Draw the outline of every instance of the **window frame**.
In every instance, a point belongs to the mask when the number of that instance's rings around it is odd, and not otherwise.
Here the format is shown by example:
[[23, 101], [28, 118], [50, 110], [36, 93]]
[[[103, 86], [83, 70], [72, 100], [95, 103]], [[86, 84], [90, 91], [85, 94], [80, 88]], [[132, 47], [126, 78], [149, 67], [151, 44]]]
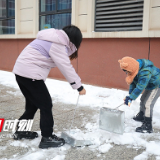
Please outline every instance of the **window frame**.
[[15, 19], [15, 16], [10, 16], [9, 18], [8, 13], [8, 4], [9, 0], [6, 0], [6, 17], [0, 17], [0, 22], [2, 20], [6, 20]]
[[39, 0], [39, 30], [40, 32], [41, 20], [41, 16], [53, 15], [67, 13], [72, 13], [72, 6], [71, 9], [58, 10], [58, 0], [56, 0], [56, 7], [54, 11], [51, 11], [41, 12], [41, 0]]

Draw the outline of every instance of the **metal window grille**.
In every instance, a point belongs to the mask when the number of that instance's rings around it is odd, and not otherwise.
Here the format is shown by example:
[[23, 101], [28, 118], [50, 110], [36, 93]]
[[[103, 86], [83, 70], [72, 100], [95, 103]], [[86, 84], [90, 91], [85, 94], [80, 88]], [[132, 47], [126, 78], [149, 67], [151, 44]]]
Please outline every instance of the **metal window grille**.
[[95, 31], [100, 32], [108, 32], [127, 31], [138, 31], [142, 30], [143, 22], [143, 8], [144, 0], [96, 0], [95, 13]]

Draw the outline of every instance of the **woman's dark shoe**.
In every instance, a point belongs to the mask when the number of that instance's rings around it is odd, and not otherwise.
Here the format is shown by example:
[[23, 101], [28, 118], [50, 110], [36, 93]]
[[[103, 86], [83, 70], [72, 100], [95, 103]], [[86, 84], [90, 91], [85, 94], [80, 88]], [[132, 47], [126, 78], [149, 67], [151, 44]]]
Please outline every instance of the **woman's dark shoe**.
[[152, 119], [150, 117], [146, 117], [145, 116], [144, 121], [141, 127], [136, 128], [136, 132], [147, 133], [152, 133], [153, 132], [152, 127]]
[[133, 118], [135, 121], [144, 122], [144, 113], [141, 111], [134, 117]]
[[25, 131], [17, 131], [13, 134], [13, 138], [16, 140], [23, 139], [21, 138], [29, 139], [33, 139], [38, 137], [38, 133], [37, 132]]
[[44, 148], [56, 147], [60, 147], [64, 145], [65, 144], [65, 140], [62, 138], [57, 137], [56, 135], [53, 135], [49, 137], [42, 137], [41, 141], [39, 145], [39, 148], [46, 149]]

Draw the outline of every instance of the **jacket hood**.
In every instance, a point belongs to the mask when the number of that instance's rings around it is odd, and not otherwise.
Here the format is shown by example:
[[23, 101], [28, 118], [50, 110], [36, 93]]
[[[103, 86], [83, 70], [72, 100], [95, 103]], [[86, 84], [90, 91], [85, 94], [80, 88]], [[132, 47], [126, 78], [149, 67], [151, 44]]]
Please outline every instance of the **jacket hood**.
[[52, 28], [51, 29], [47, 29], [39, 31], [37, 35], [37, 39], [43, 40], [51, 42], [56, 43], [63, 45], [67, 47], [67, 50], [68, 56], [72, 55], [77, 49], [73, 43], [71, 42], [70, 41], [68, 35], [62, 30], [60, 30]]
[[126, 81], [129, 86], [133, 81], [133, 80], [137, 74], [139, 70], [139, 64], [137, 60], [131, 57], [123, 57], [122, 59], [118, 61], [120, 64], [120, 68], [128, 71], [129, 73], [127, 74]]

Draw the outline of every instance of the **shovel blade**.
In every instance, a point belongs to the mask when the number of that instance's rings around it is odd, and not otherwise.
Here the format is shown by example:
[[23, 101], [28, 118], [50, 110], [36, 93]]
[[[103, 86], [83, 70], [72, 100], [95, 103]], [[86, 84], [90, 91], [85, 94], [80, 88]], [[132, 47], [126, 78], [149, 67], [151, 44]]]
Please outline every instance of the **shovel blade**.
[[68, 134], [69, 133], [63, 132], [61, 134], [61, 138], [63, 138], [67, 144], [71, 145], [72, 146], [76, 145], [75, 144], [76, 139]]
[[100, 129], [108, 131], [113, 133], [122, 134], [124, 133], [124, 129], [125, 127], [124, 123], [125, 119], [125, 115], [123, 111], [112, 109], [106, 108], [104, 107], [100, 109], [99, 122], [99, 127]]
[[88, 146], [94, 144], [89, 140], [77, 140], [73, 137], [67, 133], [66, 132], [62, 132], [61, 134], [61, 138], [63, 138], [67, 144], [71, 145], [73, 147], [77, 147]]

